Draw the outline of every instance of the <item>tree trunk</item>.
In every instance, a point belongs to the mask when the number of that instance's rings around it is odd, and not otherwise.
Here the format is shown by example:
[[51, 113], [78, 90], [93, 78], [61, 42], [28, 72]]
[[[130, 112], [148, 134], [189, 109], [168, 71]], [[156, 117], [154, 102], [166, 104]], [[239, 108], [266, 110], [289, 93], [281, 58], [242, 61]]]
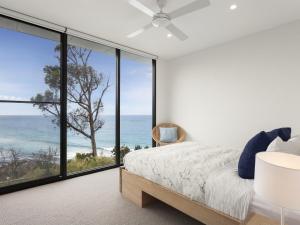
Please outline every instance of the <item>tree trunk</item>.
[[95, 137], [95, 130], [94, 126], [93, 115], [91, 106], [91, 102], [89, 102], [89, 113], [88, 111], [89, 117], [90, 133], [90, 135], [92, 151], [93, 156], [96, 157], [97, 155], [97, 149]]
[[95, 134], [94, 129], [93, 132], [91, 128], [91, 139], [92, 153], [95, 158], [97, 155], [97, 149], [96, 145]]

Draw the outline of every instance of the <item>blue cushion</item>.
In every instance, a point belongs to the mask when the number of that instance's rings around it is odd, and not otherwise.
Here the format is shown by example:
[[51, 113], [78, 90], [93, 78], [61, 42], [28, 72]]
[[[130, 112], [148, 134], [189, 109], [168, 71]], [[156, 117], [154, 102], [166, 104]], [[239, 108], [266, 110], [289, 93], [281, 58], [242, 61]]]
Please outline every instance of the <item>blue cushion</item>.
[[271, 142], [277, 137], [279, 136], [283, 141], [287, 141], [290, 137], [291, 133], [291, 128], [278, 128], [280, 129], [276, 129], [269, 132], [262, 131], [249, 140], [244, 149], [240, 157], [238, 165], [238, 173], [241, 178], [248, 179], [253, 179], [254, 177], [255, 165], [255, 157], [256, 153], [261, 152], [266, 150]]
[[160, 127], [159, 129], [160, 133], [160, 141], [163, 142], [169, 143], [174, 142], [176, 142], [178, 137], [177, 136], [177, 127], [173, 127], [169, 128]]

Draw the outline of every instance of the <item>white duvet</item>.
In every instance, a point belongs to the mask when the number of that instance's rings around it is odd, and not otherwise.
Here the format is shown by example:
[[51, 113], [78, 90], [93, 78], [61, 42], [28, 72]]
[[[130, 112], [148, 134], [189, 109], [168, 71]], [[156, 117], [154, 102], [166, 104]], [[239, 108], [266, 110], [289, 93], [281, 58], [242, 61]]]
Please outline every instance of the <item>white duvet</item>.
[[133, 173], [144, 177], [152, 181], [188, 197], [193, 200], [206, 204], [210, 207], [236, 218], [243, 220], [247, 217], [248, 210], [253, 194], [253, 181], [241, 179], [237, 174], [237, 164], [241, 151], [232, 149], [219, 147], [209, 147], [196, 142], [183, 142], [185, 143], [175, 144], [151, 149], [139, 150], [127, 154], [124, 159], [124, 165], [127, 170]]

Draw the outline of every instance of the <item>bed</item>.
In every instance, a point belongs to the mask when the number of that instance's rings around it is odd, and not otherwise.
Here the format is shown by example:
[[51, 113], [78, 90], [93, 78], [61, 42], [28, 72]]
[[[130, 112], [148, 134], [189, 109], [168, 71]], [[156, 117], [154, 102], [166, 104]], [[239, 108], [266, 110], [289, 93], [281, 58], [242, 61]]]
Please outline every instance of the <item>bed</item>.
[[[124, 167], [120, 171], [120, 190], [124, 196], [132, 201], [141, 207], [151, 203], [157, 199], [162, 201], [174, 207], [196, 219], [208, 225], [225, 225], [246, 224], [249, 219], [249, 215], [257, 214], [272, 215], [261, 205], [268, 206], [257, 199], [253, 191], [253, 181], [239, 178], [236, 170], [238, 161], [241, 151], [229, 148], [223, 148], [219, 146], [211, 147], [195, 142], [186, 142], [178, 144], [170, 145], [151, 149], [134, 151], [126, 155], [124, 159]], [[292, 220], [299, 221], [300, 216], [293, 214]], [[273, 210], [272, 217], [277, 219], [276, 210]]]

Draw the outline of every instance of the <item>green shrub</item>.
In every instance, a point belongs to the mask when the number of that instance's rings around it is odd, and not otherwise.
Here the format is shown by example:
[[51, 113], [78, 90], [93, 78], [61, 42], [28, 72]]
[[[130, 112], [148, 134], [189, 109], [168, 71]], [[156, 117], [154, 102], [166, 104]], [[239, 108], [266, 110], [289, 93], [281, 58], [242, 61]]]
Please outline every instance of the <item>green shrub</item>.
[[135, 145], [134, 150], [138, 150], [143, 148], [142, 147], [141, 145]]
[[75, 158], [73, 159], [68, 160], [67, 165], [67, 169], [68, 173], [79, 172], [77, 171], [87, 170], [99, 167], [103, 167], [116, 164], [115, 163], [115, 161], [113, 157], [100, 156], [94, 157], [84, 153], [83, 154], [77, 153]]
[[[126, 154], [130, 152], [130, 148], [127, 146], [124, 145], [120, 147], [120, 161], [123, 162], [123, 159]], [[116, 156], [116, 148], [114, 147], [115, 148], [111, 151], [114, 157]]]
[[76, 153], [75, 159], [78, 160], [82, 160], [89, 159], [93, 158], [93, 154], [91, 153]]

